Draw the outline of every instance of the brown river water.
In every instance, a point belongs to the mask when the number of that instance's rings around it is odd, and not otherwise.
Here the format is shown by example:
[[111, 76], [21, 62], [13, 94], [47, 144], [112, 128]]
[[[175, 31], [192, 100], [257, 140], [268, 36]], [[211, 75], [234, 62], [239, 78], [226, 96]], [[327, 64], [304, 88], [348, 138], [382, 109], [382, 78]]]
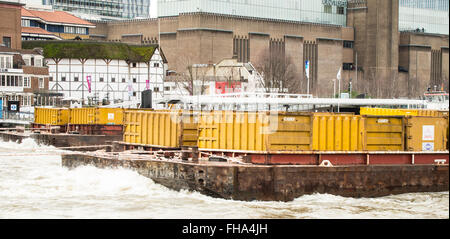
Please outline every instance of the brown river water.
[[89, 166], [69, 170], [61, 166], [61, 154], [65, 152], [50, 146], [40, 146], [28, 139], [21, 144], [0, 141], [0, 218], [88, 218], [101, 219], [105, 218], [190, 219], [269, 219], [273, 218], [302, 219], [361, 219], [384, 218], [401, 219], [405, 218], [422, 219], [449, 218], [449, 192], [427, 193], [414, 193], [374, 198], [348, 198], [325, 194], [306, 195], [289, 202], [245, 202], [213, 198], [194, 192], [183, 191], [178, 192], [159, 185], [131, 170], [125, 169], [100, 169]]

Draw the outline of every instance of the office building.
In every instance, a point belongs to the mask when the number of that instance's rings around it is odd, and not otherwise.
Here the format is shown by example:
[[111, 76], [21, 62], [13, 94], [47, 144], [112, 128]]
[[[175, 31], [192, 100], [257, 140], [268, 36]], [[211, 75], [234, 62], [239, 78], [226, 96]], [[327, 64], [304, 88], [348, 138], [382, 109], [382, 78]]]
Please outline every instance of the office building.
[[81, 0], [77, 1], [63, 0], [42, 0], [43, 5], [51, 5], [56, 10], [68, 11], [85, 19], [93, 19], [104, 20], [119, 19], [148, 18], [150, 14], [149, 12], [150, 8], [150, 0]]

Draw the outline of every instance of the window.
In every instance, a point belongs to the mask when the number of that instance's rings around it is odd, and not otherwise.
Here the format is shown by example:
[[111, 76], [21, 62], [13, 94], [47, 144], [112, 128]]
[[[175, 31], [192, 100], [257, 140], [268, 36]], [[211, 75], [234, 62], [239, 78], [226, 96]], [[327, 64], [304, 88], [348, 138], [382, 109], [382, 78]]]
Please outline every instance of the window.
[[7, 76], [3, 75], [1, 77], [1, 86], [6, 86], [6, 77]]
[[165, 92], [166, 91], [170, 91], [170, 87], [164, 87]]
[[78, 27], [76, 29], [76, 33], [79, 34], [86, 35], [87, 33], [86, 28], [82, 28]]
[[343, 43], [343, 47], [346, 48], [353, 48], [353, 46], [354, 42], [352, 41], [344, 41]]
[[331, 15], [332, 11], [332, 6], [330, 5], [324, 5], [324, 12], [326, 13], [330, 13]]
[[30, 59], [26, 58], [24, 58], [24, 61], [26, 66], [30, 66]]
[[3, 37], [3, 43], [6, 47], [11, 48], [11, 37]]
[[64, 32], [67, 33], [76, 33], [76, 27], [72, 27], [66, 26], [64, 28]]
[[135, 68], [136, 68], [137, 64], [136, 63], [132, 63], [132, 67]]
[[115, 82], [115, 78], [113, 78], [115, 77], [111, 78], [111, 82]]
[[31, 86], [30, 82], [30, 78], [28, 77], [24, 77], [23, 80], [23, 87], [28, 88], [30, 88], [30, 84]]
[[154, 67], [159, 67], [159, 63], [154, 63]]
[[124, 78], [122, 78], [122, 83], [125, 83], [126, 81], [126, 79]]
[[337, 7], [337, 14], [344, 15], [344, 7]]
[[49, 81], [53, 81], [53, 77], [49, 77]]
[[353, 63], [343, 63], [343, 70], [353, 70]]
[[104, 78], [102, 77], [100, 77], [99, 80], [100, 82], [104, 82]]
[[44, 78], [39, 78], [38, 82], [39, 80], [39, 88], [42, 89], [44, 88]]
[[157, 87], [155, 87], [154, 90], [154, 92], [159, 92], [159, 88]]
[[133, 96], [135, 97], [136, 96], [136, 92], [133, 92]]
[[137, 81], [137, 79], [135, 78], [133, 78], [133, 83], [136, 83]]
[[64, 76], [62, 76], [61, 79], [61, 81], [66, 81], [66, 77]]
[[30, 20], [28, 20], [22, 19], [21, 21], [22, 27], [30, 27]]
[[79, 77], [74, 77], [74, 81], [77, 82], [79, 81]]
[[40, 59], [36, 59], [35, 64], [36, 67], [42, 67], [42, 60]]

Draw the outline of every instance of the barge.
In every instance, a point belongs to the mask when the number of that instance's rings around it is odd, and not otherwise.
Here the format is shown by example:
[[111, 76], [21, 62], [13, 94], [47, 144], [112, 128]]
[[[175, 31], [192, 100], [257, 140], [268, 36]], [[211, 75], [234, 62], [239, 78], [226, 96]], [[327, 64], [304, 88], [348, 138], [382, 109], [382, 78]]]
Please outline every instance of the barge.
[[[210, 196], [236, 200], [289, 201], [306, 194], [323, 193], [353, 197], [376, 197], [403, 193], [449, 191], [449, 164], [448, 145], [449, 129], [448, 112], [436, 111], [382, 111], [364, 110], [362, 114], [315, 112], [259, 112], [214, 110], [210, 111], [176, 110], [103, 109], [88, 108], [84, 109], [69, 109], [68, 113], [60, 109], [42, 111], [42, 117], [33, 124], [34, 131], [54, 126], [56, 130], [34, 134], [38, 141], [57, 146], [78, 146], [82, 142], [93, 150], [102, 149], [107, 150], [85, 153], [73, 153], [62, 156], [62, 166], [70, 168], [87, 165], [105, 168], [129, 168], [169, 188], [176, 190], [193, 190]], [[82, 134], [68, 134], [74, 130]], [[1, 133], [10, 137], [15, 133]], [[71, 143], [63, 138], [78, 141]], [[96, 148], [95, 144], [105, 146]]]
[[[338, 195], [348, 197], [377, 197], [395, 194], [418, 192], [449, 191], [449, 177], [448, 152], [433, 152], [426, 155], [411, 153], [397, 153], [398, 158], [410, 158], [402, 162], [396, 160], [396, 164], [387, 163], [390, 154], [383, 154], [384, 160], [379, 159], [358, 164], [347, 162], [340, 157], [332, 157], [329, 153], [325, 154], [316, 153], [315, 155], [305, 154], [305, 157], [318, 158], [314, 163], [293, 165], [279, 164], [258, 164], [249, 163], [243, 158], [236, 158], [212, 156], [205, 158], [184, 160], [169, 153], [177, 151], [125, 151], [121, 153], [105, 152], [68, 154], [62, 156], [62, 166], [70, 168], [91, 165], [101, 168], [127, 168], [133, 170], [157, 183], [174, 190], [183, 190], [196, 191], [209, 196], [227, 199], [249, 201], [291, 201], [303, 195], [317, 193]], [[367, 154], [368, 159], [378, 154]], [[325, 159], [325, 155], [330, 156]]]

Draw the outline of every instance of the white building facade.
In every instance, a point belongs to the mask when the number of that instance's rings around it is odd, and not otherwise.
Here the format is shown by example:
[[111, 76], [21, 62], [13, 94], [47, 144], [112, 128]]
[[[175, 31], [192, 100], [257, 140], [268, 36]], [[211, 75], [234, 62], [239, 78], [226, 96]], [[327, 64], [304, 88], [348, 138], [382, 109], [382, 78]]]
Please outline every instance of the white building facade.
[[156, 100], [164, 97], [164, 76], [166, 64], [158, 49], [155, 50], [149, 62], [128, 62], [124, 60], [114, 59], [84, 59], [66, 58], [57, 60], [50, 58], [45, 59], [50, 75], [49, 89], [54, 92], [63, 93], [65, 98], [78, 99], [86, 103], [90, 100], [97, 102], [102, 102], [107, 99], [110, 103], [135, 102], [141, 102], [141, 92], [149, 89], [153, 91], [152, 99]]

